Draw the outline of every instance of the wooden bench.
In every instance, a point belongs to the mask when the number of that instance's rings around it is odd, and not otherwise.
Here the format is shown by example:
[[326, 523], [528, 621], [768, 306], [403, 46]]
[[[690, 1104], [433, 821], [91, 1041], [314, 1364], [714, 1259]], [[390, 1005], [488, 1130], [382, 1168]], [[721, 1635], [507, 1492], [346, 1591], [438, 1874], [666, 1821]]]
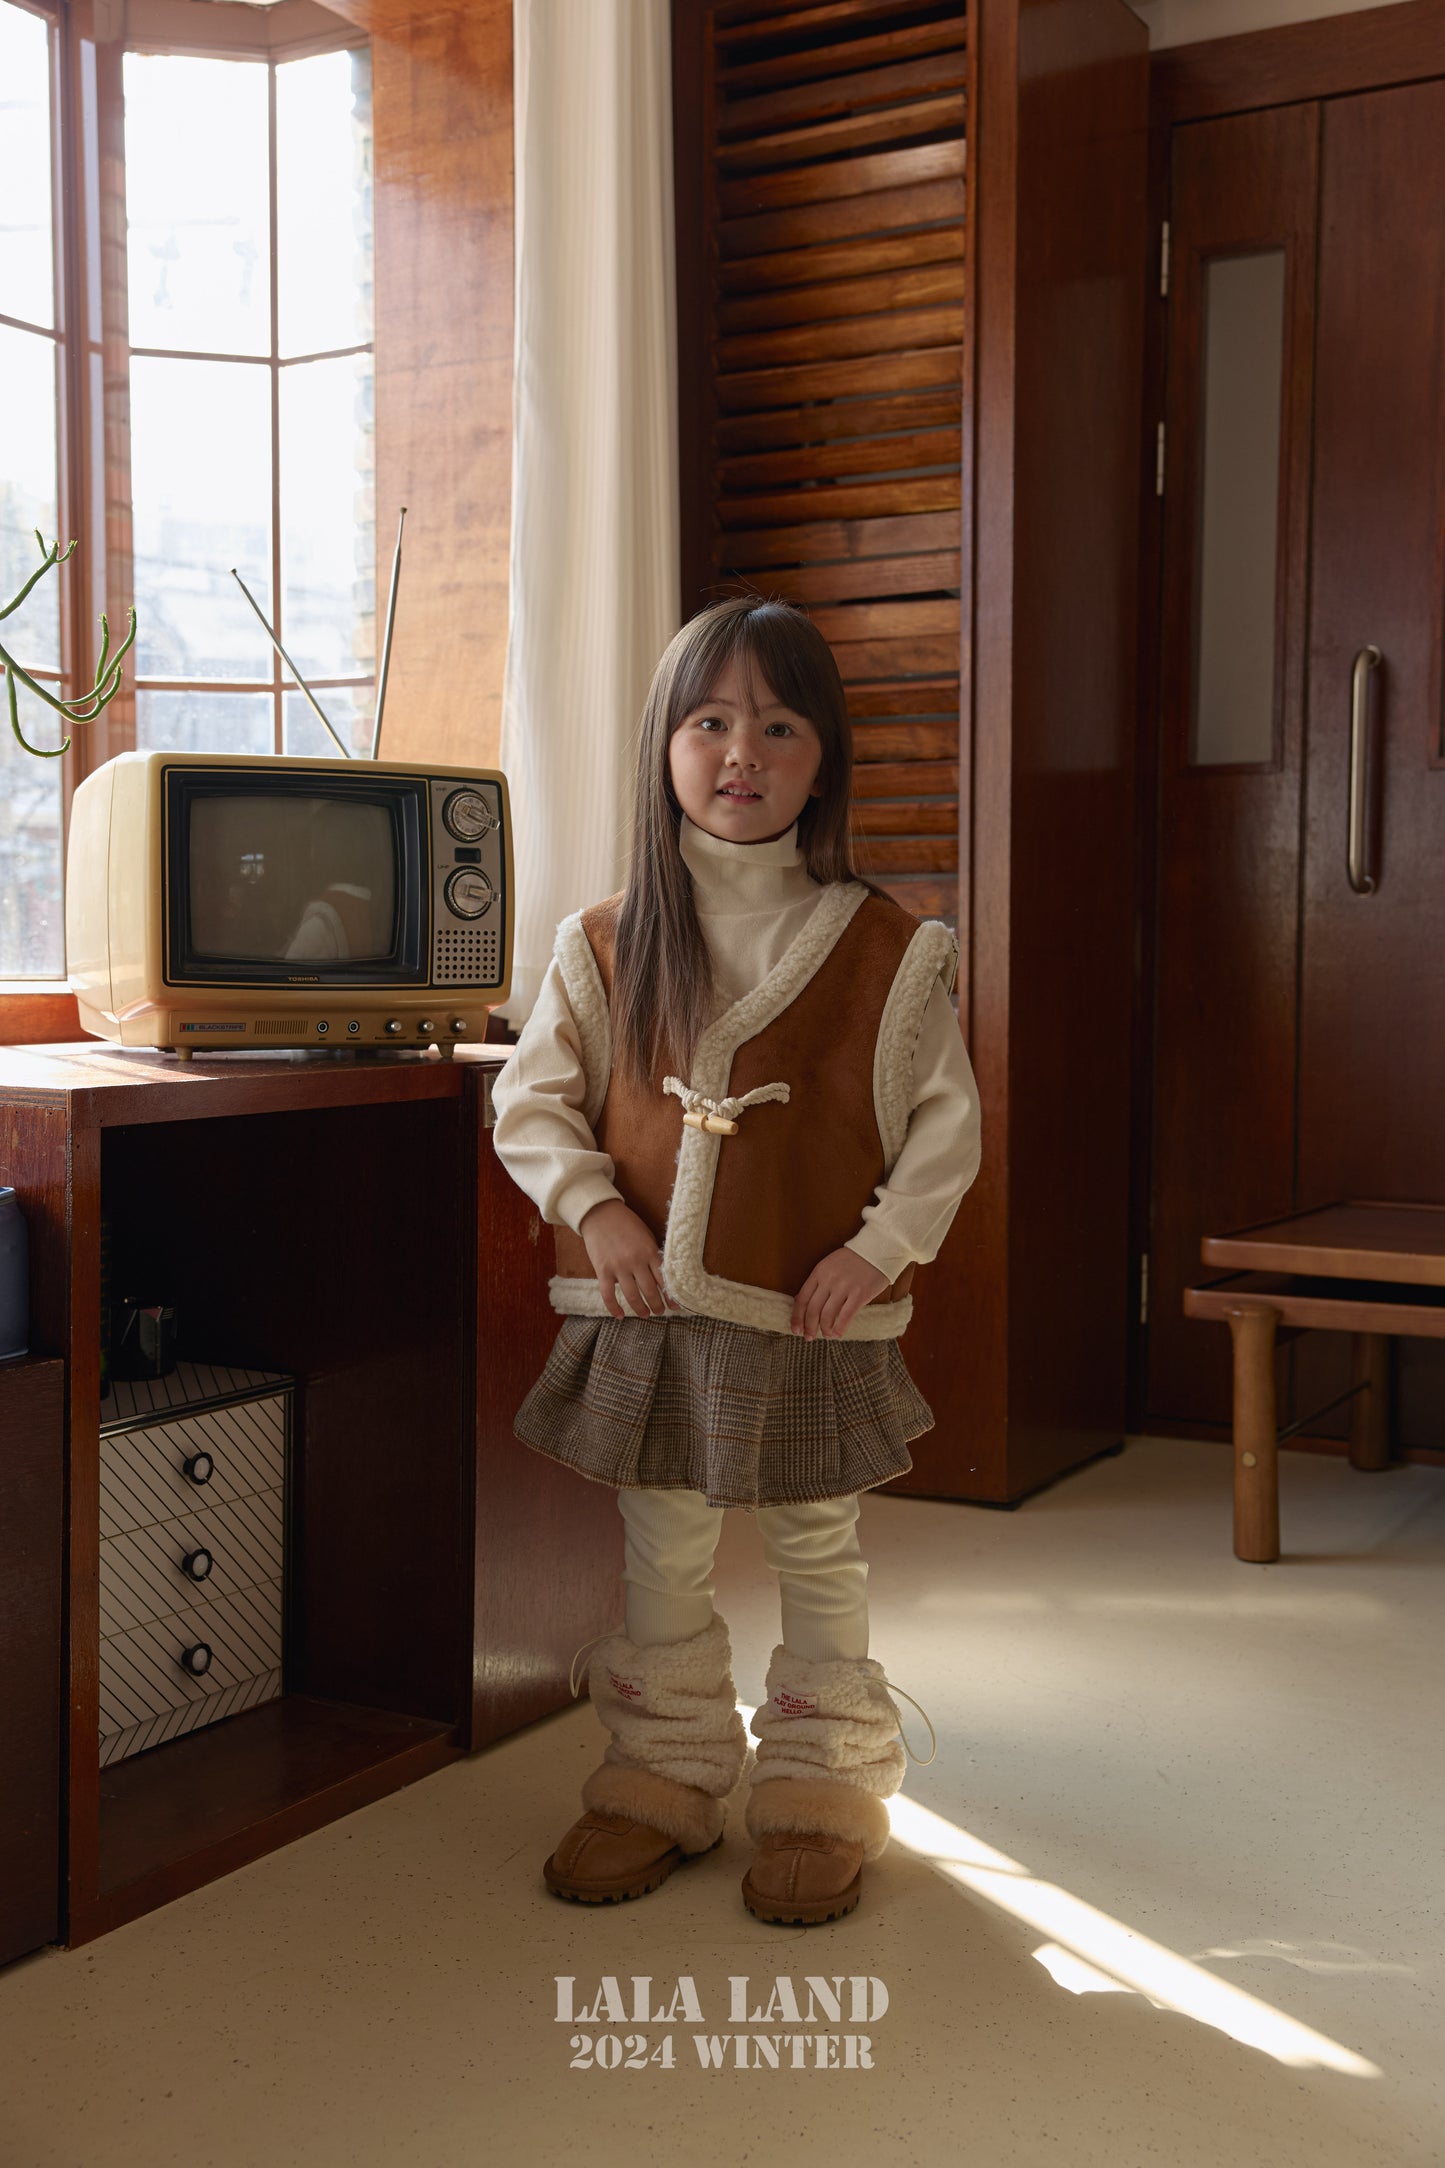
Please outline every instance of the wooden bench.
[[[1423, 1204], [1344, 1202], [1201, 1242], [1204, 1263], [1236, 1268], [1225, 1278], [1184, 1290], [1185, 1314], [1229, 1323], [1233, 1349], [1234, 1553], [1242, 1561], [1267, 1563], [1279, 1558], [1277, 1446], [1346, 1401], [1351, 1404], [1350, 1465], [1369, 1472], [1390, 1466], [1389, 1341], [1394, 1335], [1445, 1338], [1445, 1207]], [[1325, 1406], [1280, 1430], [1276, 1426], [1274, 1350], [1283, 1340], [1309, 1330], [1349, 1331], [1354, 1343], [1351, 1387]]]

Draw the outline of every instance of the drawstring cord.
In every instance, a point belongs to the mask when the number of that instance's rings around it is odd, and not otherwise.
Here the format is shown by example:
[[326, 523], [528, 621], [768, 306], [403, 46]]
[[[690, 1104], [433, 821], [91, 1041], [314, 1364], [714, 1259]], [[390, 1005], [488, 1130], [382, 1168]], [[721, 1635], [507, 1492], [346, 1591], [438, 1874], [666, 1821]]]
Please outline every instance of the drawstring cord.
[[663, 1093], [676, 1095], [683, 1104], [685, 1122], [692, 1126], [727, 1134], [735, 1134], [738, 1126], [736, 1117], [749, 1106], [770, 1102], [788, 1103], [791, 1089], [786, 1082], [775, 1082], [752, 1090], [742, 1095], [714, 1099], [693, 1089], [677, 1076], [668, 1075], [663, 1081]]
[[579, 1696], [581, 1684], [576, 1675], [577, 1659], [587, 1650], [594, 1648], [598, 1642], [619, 1630], [615, 1627], [610, 1627], [582, 1644], [575, 1653], [569, 1668], [569, 1686], [574, 1700]]
[[929, 1731], [932, 1751], [925, 1761], [912, 1753], [900, 1720], [899, 1735], [910, 1759], [920, 1766], [926, 1766], [936, 1758], [937, 1746], [936, 1734], [927, 1713], [917, 1701], [903, 1689], [885, 1678], [883, 1683], [894, 1693], [900, 1694], [914, 1706], [922, 1717]]

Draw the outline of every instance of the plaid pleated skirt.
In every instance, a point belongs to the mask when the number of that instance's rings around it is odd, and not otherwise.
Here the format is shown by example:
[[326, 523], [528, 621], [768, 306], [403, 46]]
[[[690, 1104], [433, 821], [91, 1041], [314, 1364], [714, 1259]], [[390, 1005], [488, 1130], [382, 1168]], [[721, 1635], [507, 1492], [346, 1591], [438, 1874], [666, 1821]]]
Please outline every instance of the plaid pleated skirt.
[[870, 1489], [912, 1469], [907, 1442], [933, 1427], [935, 1418], [907, 1371], [897, 1340], [811, 1340], [692, 1313], [674, 1313], [658, 1319], [566, 1315], [544, 1369], [514, 1418], [517, 1439], [591, 1479], [618, 1488], [684, 1488], [701, 1491], [712, 1506], [756, 1506], [824, 1500]]

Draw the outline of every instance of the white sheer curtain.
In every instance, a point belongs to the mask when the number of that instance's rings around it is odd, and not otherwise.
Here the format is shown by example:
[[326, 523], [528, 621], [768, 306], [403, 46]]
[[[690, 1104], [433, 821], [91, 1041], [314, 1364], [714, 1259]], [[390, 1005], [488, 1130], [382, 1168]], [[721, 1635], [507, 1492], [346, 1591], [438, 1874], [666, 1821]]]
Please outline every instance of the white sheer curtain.
[[652, 666], [679, 624], [675, 305], [669, 0], [514, 0], [516, 278], [510, 613], [500, 757], [511, 791], [515, 838], [517, 910], [512, 994], [503, 1014], [518, 1029], [532, 1010], [561, 918], [623, 886], [627, 875], [638, 720]]

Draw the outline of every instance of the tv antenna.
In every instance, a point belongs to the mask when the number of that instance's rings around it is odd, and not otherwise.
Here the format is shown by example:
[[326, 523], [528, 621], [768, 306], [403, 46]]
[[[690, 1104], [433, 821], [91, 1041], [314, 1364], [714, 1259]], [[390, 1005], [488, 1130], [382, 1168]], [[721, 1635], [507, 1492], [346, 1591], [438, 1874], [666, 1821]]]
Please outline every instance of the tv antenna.
[[[392, 569], [383, 647], [378, 677], [377, 702], [370, 757], [378, 759], [401, 564], [402, 530], [407, 508], [403, 506], [400, 512]], [[236, 568], [230, 570], [279, 655], [320, 721], [338, 748], [348, 759], [358, 757], [339, 735], [297, 666], [287, 652]]]
[[379, 751], [401, 564], [403, 526], [407, 508], [403, 505], [400, 510], [390, 584], [384, 639], [378, 679], [376, 712], [371, 751], [371, 756], [374, 761], [379, 757]]

